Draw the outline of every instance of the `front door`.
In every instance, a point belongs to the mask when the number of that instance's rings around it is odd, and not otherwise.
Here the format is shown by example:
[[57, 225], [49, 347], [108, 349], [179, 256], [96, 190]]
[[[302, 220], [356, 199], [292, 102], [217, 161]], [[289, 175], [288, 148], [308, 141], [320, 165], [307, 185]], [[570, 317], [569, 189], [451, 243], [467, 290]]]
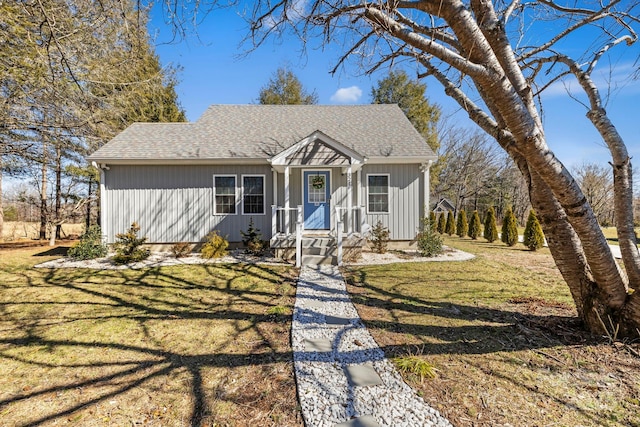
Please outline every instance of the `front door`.
[[303, 171], [303, 182], [304, 188], [303, 192], [304, 202], [304, 228], [308, 230], [317, 230], [330, 229], [330, 176], [329, 171]]

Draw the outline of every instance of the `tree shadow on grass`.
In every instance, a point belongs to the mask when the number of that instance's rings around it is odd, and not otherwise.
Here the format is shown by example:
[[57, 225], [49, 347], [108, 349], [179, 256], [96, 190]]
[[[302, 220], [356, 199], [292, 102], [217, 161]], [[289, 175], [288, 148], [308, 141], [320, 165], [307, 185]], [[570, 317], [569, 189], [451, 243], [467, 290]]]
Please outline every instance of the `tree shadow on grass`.
[[[202, 426], [227, 421], [243, 426], [261, 410], [264, 424], [278, 422], [282, 425], [302, 425], [296, 398], [291, 363], [293, 358], [289, 344], [290, 317], [268, 314], [268, 309], [276, 305], [293, 306], [290, 269], [242, 265], [208, 265], [132, 270], [29, 270], [20, 275], [0, 270], [0, 281], [11, 278], [10, 283], [3, 285], [6, 297], [0, 300], [0, 357], [16, 377], [13, 387], [0, 394], [0, 422], [20, 426], [36, 426], [80, 416], [90, 425], [87, 414], [98, 414], [97, 405], [107, 405], [116, 398], [127, 401], [126, 393], [140, 394], [140, 390], [154, 390], [178, 404], [188, 404], [191, 408], [168, 408], [175, 411], [188, 413], [163, 421], [172, 425]], [[131, 402], [124, 416], [143, 421], [154, 415], [133, 413], [137, 405]], [[77, 397], [45, 405], [53, 396], [71, 396]], [[245, 411], [251, 415], [229, 414], [228, 411]], [[10, 419], [13, 413], [22, 415]]]

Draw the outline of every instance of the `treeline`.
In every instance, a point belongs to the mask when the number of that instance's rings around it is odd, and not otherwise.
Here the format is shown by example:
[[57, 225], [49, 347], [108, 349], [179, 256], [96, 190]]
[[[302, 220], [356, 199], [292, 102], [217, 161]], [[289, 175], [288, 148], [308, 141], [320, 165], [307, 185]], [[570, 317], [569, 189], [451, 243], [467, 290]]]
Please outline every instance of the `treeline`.
[[87, 223], [97, 220], [93, 207], [97, 199], [98, 171], [86, 164], [85, 157], [134, 121], [185, 121], [185, 115], [178, 103], [175, 91], [176, 68], [162, 66], [151, 44], [147, 28], [149, 10], [138, 8], [135, 1], [107, 0], [97, 2], [90, 0], [27, 0], [0, 3], [0, 93], [3, 101], [0, 110], [0, 236], [4, 220], [1, 189], [3, 176], [18, 178], [22, 181], [20, 193], [16, 197], [23, 203], [36, 204], [39, 211], [40, 238], [60, 234], [60, 225], [81, 211]]

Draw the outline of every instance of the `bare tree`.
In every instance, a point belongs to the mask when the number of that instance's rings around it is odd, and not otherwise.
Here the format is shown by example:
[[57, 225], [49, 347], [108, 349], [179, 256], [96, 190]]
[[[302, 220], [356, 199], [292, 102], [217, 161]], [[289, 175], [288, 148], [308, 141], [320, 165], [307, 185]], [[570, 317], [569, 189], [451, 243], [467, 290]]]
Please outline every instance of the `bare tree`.
[[[354, 57], [366, 71], [373, 71], [386, 63], [404, 61], [420, 69], [420, 75], [434, 77], [478, 126], [495, 139], [514, 161], [528, 184], [531, 202], [539, 216], [553, 256], [573, 296], [579, 315], [592, 331], [602, 331], [609, 322], [619, 325], [621, 334], [636, 335], [640, 329], [640, 293], [631, 290], [640, 288], [640, 258], [633, 229], [631, 163], [625, 144], [606, 114], [600, 92], [591, 75], [601, 57], [611, 51], [636, 42], [640, 3], [636, 1], [580, 2], [579, 6], [566, 5], [547, 0], [534, 2], [477, 0], [404, 1], [384, 2], [325, 0], [314, 0], [304, 3], [288, 0], [273, 3], [265, 0], [256, 2], [250, 21], [253, 39], [258, 44], [268, 36], [292, 30], [306, 41], [319, 36], [327, 43], [343, 43], [345, 50], [337, 66]], [[587, 99], [586, 114], [610, 150], [614, 174], [614, 200], [619, 240], [626, 272], [618, 267], [591, 207], [573, 176], [547, 146], [542, 117], [539, 93], [569, 74], [576, 78]], [[563, 51], [563, 42], [570, 38], [572, 51]], [[584, 50], [576, 53], [578, 45]]]
[[593, 210], [600, 224], [606, 226], [613, 225], [615, 216], [613, 206], [613, 189], [612, 172], [610, 169], [596, 163], [584, 162], [581, 166], [575, 167], [573, 172], [581, 188]]

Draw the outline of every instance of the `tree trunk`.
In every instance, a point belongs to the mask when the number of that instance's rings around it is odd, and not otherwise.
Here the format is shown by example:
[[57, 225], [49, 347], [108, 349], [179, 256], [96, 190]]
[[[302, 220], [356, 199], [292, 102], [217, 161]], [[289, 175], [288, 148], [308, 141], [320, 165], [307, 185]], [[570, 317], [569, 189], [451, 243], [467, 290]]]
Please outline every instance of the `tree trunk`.
[[2, 167], [3, 168], [2, 158], [0, 155], [0, 241], [4, 240], [3, 236], [4, 222], [3, 197], [2, 186], [3, 171]]
[[61, 192], [62, 164], [62, 152], [61, 148], [58, 144], [56, 147], [56, 157], [55, 174], [56, 178], [55, 189], [55, 238], [60, 240], [61, 236], [61, 231], [62, 225], [60, 224], [61, 220], [61, 200], [62, 196]]
[[92, 186], [92, 178], [91, 174], [89, 174], [88, 183], [87, 204], [85, 223], [85, 230], [89, 230], [91, 223], [91, 208], [92, 202], [91, 204]]
[[41, 171], [42, 175], [41, 180], [41, 186], [40, 215], [40, 221], [39, 240], [46, 240], [47, 222], [48, 217], [47, 212], [47, 148], [46, 143], [43, 143], [43, 155]]

